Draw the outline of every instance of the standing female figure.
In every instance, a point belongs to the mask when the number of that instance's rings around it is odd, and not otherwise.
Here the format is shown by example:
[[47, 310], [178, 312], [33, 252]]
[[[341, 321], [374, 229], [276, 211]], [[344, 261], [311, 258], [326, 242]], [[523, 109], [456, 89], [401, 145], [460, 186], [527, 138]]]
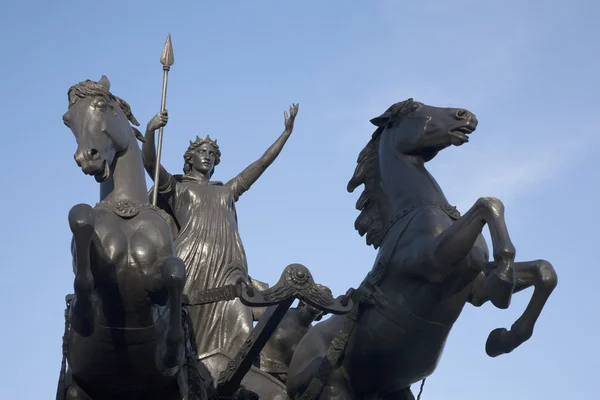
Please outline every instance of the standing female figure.
[[[186, 263], [187, 277], [184, 293], [189, 294], [194, 292], [236, 283], [240, 277], [249, 282], [246, 254], [238, 231], [235, 204], [241, 195], [251, 187], [280, 153], [292, 132], [299, 105], [292, 104], [289, 114], [285, 112], [285, 129], [281, 135], [260, 158], [227, 183], [211, 181], [215, 166], [219, 164], [221, 155], [218, 144], [209, 137], [203, 138], [197, 137], [184, 154], [184, 175], [171, 175], [161, 164], [158, 188], [158, 205], [173, 217], [178, 233], [175, 240], [176, 254]], [[194, 331], [198, 354], [202, 355], [218, 349], [230, 356], [235, 355], [252, 329], [252, 310], [237, 300], [194, 307], [189, 309]], [[167, 123], [168, 115], [166, 111], [159, 113], [148, 122], [143, 147], [144, 165], [147, 172], [153, 177], [156, 163], [155, 131]]]

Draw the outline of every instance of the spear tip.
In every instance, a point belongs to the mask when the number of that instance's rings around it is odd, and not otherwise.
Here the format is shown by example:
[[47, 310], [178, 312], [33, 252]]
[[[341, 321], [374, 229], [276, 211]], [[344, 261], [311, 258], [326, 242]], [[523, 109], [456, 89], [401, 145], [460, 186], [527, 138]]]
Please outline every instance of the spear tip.
[[168, 68], [174, 64], [174, 56], [170, 32], [167, 37], [166, 41], [161, 54], [160, 61], [163, 65], [163, 66]]

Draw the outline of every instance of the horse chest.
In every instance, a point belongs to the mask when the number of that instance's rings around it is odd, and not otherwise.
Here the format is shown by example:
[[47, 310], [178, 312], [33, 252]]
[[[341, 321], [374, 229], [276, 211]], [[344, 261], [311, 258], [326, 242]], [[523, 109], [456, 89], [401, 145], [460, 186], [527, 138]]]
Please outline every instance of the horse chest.
[[172, 236], [166, 222], [153, 212], [144, 212], [131, 219], [123, 219], [111, 213], [103, 212], [97, 217], [96, 230], [96, 239], [94, 243], [94, 250], [100, 257], [94, 257], [97, 261], [94, 273], [97, 279], [118, 283], [125, 284], [129, 281], [135, 281], [146, 276], [156, 273], [155, 268], [156, 261], [163, 257], [173, 254]]

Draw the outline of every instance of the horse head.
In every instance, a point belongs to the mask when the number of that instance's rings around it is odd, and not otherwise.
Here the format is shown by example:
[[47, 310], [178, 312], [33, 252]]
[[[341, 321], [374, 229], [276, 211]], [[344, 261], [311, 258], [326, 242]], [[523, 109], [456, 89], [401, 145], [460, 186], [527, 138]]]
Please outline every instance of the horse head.
[[391, 136], [392, 141], [391, 145], [397, 150], [405, 154], [420, 157], [426, 162], [434, 158], [438, 152], [452, 145], [459, 146], [469, 141], [468, 135], [474, 132], [477, 126], [478, 122], [474, 114], [468, 110], [457, 108], [446, 108], [431, 106], [409, 99], [391, 106], [381, 115], [370, 120], [378, 129], [374, 135]]
[[431, 160], [442, 150], [452, 145], [459, 146], [469, 141], [468, 135], [475, 131], [478, 121], [473, 113], [465, 109], [434, 107], [410, 99], [393, 104], [383, 114], [370, 120], [377, 128], [367, 146], [360, 152], [354, 174], [347, 186], [347, 191], [352, 192], [360, 185], [364, 185], [364, 190], [357, 202], [356, 207], [361, 212], [355, 222], [355, 227], [361, 236], [366, 234], [367, 244], [378, 248], [394, 215], [400, 211], [395, 209], [407, 201], [436, 200], [428, 196], [438, 194], [443, 197], [441, 191], [430, 175], [425, 179], [420, 179], [413, 175], [425, 175], [423, 164]]
[[110, 91], [110, 82], [105, 75], [97, 82], [86, 80], [71, 87], [68, 92], [69, 103], [68, 110], [63, 116], [63, 122], [74, 133], [78, 146], [74, 156], [76, 162], [85, 174], [94, 176], [97, 182], [104, 182], [110, 177], [117, 156], [128, 148], [133, 134], [143, 142], [142, 134], [135, 128], [131, 126], [129, 122], [135, 125], [140, 125], [131, 112], [130, 106], [123, 100], [113, 95]]

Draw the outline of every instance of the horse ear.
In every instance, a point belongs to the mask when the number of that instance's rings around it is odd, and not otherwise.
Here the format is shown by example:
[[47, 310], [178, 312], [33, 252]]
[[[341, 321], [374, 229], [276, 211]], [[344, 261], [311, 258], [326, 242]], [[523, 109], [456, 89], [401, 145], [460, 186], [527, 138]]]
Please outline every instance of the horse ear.
[[101, 78], [98, 82], [98, 84], [99, 84], [105, 88], [106, 90], [110, 90], [110, 82], [108, 78], [104, 75], [103, 74]]
[[378, 127], [385, 127], [388, 123], [393, 113], [394, 108], [395, 104], [391, 106], [390, 106], [384, 113], [379, 116], [372, 119], [370, 121], [372, 124]]
[[390, 112], [385, 112], [379, 116], [372, 119], [370, 121], [372, 124], [378, 127], [382, 127], [386, 126], [389, 121], [391, 114]]
[[403, 110], [404, 106], [409, 105], [413, 102], [412, 98], [405, 101], [396, 103], [391, 106], [381, 115], [370, 120], [372, 124], [380, 128], [384, 127], [389, 123], [391, 119], [395, 120], [398, 116], [401, 111]]

